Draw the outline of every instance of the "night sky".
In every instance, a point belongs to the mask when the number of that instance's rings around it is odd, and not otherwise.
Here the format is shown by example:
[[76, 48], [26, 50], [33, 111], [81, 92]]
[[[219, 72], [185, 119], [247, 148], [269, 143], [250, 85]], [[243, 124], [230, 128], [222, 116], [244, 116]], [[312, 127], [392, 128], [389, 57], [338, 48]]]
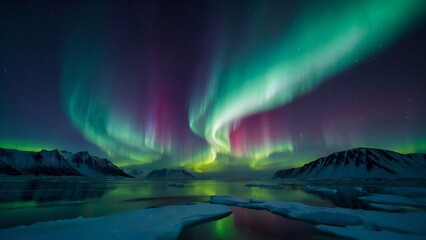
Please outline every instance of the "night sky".
[[88, 150], [91, 154], [109, 158], [119, 166], [144, 164], [147, 168], [160, 167], [181, 167], [198, 172], [219, 172], [245, 170], [267, 170], [298, 166], [333, 152], [362, 146], [380, 148], [403, 152], [426, 152], [426, 0], [317, 1], [55, 1], [26, 1], [6, 0], [0, 2], [0, 147], [27, 150], [56, 149], [75, 151]]

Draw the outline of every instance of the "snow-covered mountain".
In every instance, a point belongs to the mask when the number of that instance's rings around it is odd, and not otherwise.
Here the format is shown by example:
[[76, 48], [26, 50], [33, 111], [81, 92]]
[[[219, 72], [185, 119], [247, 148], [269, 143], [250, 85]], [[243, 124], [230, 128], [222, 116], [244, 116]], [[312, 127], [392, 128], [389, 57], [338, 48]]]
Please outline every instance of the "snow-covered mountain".
[[426, 154], [401, 154], [396, 152], [385, 150], [369, 148], [356, 148], [350, 150], [338, 152], [332, 154], [326, 157], [320, 158], [301, 167], [277, 171], [273, 178], [318, 179], [359, 179], [378, 178], [389, 179], [412, 178], [426, 178]]
[[153, 179], [195, 179], [195, 177], [186, 171], [181, 169], [168, 169], [164, 168], [162, 169], [158, 169], [154, 170], [147, 175], [146, 178]]
[[89, 176], [93, 177], [106, 176], [115, 176], [130, 177], [110, 161], [93, 156], [86, 152], [80, 152], [73, 154], [69, 152], [65, 151], [52, 150], [52, 151], [43, 150], [39, 152], [22, 151], [10, 149], [0, 149], [0, 174], [7, 175], [28, 175], [61, 176]]
[[111, 162], [109, 160], [90, 155], [87, 151], [81, 151], [83, 152], [78, 152], [67, 157], [66, 158], [73, 168], [79, 172], [86, 176], [118, 176], [129, 177], [129, 175], [125, 173], [119, 168]]
[[134, 165], [136, 166], [131, 166], [121, 167], [122, 170], [127, 174], [133, 177], [138, 178], [144, 178], [154, 169], [148, 169], [143, 166], [142, 166]]
[[64, 175], [71, 176], [81, 176], [83, 175], [71, 167], [69, 163], [63, 157], [58, 150], [54, 150], [50, 151], [43, 150], [39, 152], [29, 152], [10, 149], [0, 149], [0, 173], [8, 175], [41, 175], [60, 176]]

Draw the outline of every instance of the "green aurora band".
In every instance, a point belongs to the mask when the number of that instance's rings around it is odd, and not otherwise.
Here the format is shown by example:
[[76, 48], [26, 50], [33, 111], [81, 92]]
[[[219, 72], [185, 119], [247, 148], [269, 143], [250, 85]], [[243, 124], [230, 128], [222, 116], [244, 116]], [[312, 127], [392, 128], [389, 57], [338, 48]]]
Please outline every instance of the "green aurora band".
[[[194, 93], [189, 105], [189, 126], [195, 134], [205, 139], [208, 143], [182, 156], [176, 165], [199, 171], [215, 171], [221, 168], [216, 158], [221, 155], [225, 162], [229, 161], [227, 155], [232, 155], [230, 140], [230, 131], [245, 117], [285, 105], [300, 96], [313, 90], [331, 76], [350, 67], [365, 58], [383, 49], [395, 40], [400, 31], [406, 31], [423, 12], [426, 2], [421, 0], [375, 0], [367, 3], [363, 1], [340, 1], [327, 10], [333, 14], [316, 11], [314, 6], [308, 6], [294, 17], [283, 29], [279, 39], [273, 45], [255, 41], [241, 56], [229, 57], [236, 54], [225, 48], [224, 38], [210, 67], [210, 76], [206, 76], [203, 82], [207, 82], [202, 95]], [[142, 127], [132, 121], [132, 117], [110, 107], [115, 104], [111, 99], [113, 87], [103, 71], [107, 65], [104, 61], [105, 55], [98, 43], [102, 38], [103, 34], [89, 27], [82, 27], [69, 36], [64, 48], [65, 54], [61, 76], [63, 104], [71, 120], [87, 139], [96, 145], [121, 165], [133, 163], [145, 164], [159, 161], [166, 155], [172, 155], [178, 147], [169, 142], [163, 143], [155, 137], [155, 132], [148, 127]], [[260, 161], [268, 158], [272, 152], [293, 152], [291, 140], [285, 138], [250, 151], [244, 158], [243, 164], [247, 164], [254, 169], [260, 169], [264, 166]], [[254, 22], [250, 27], [264, 29], [264, 25]], [[230, 64], [228, 58], [234, 59]], [[93, 14], [89, 10], [87, 15]]]
[[65, 108], [72, 122], [83, 134], [87, 139], [95, 144], [109, 156], [114, 159], [124, 159], [141, 163], [150, 163], [162, 153], [154, 150], [149, 139], [145, 139], [141, 131], [129, 121], [117, 121], [115, 116], [124, 117], [120, 113], [111, 111], [109, 106], [113, 104], [110, 100], [112, 95], [111, 81], [107, 81], [108, 77], [104, 72], [106, 63], [104, 62], [105, 56], [103, 49], [99, 44], [105, 36], [98, 28], [92, 26], [100, 26], [105, 27], [106, 23], [100, 20], [103, 16], [93, 16], [92, 18], [93, 13], [102, 13], [101, 9], [96, 11], [92, 5], [85, 13], [84, 16], [94, 22], [92, 25], [85, 25], [83, 20], [80, 28], [73, 30], [65, 44], [65, 48], [63, 68], [61, 81], [62, 85], [62, 94]]
[[[98, 9], [96, 5], [89, 4], [82, 15], [81, 21], [74, 26], [65, 43], [63, 67], [61, 77], [61, 88], [63, 105], [71, 121], [82, 133], [84, 137], [96, 145], [120, 166], [132, 164], [148, 164], [158, 161], [175, 166], [191, 168], [201, 170], [197, 168], [199, 162], [207, 163], [213, 161], [216, 155], [205, 143], [193, 149], [187, 153], [179, 154], [178, 147], [170, 137], [173, 133], [167, 133], [167, 141], [161, 141], [155, 131], [155, 122], [149, 120], [154, 114], [148, 111], [144, 111], [147, 124], [143, 125], [137, 123], [132, 114], [121, 110], [121, 106], [114, 101], [116, 94], [116, 85], [120, 83], [120, 75], [114, 73], [114, 67], [108, 60], [110, 56], [105, 51], [105, 47], [101, 44], [106, 38], [109, 20], [105, 20], [108, 11], [104, 9]], [[125, 105], [134, 104], [133, 109], [140, 108], [137, 101], [131, 103], [127, 101]], [[126, 92], [127, 95], [133, 94], [142, 95], [139, 91], [135, 93]], [[91, 21], [92, 25], [84, 24]]]
[[[226, 154], [232, 152], [229, 137], [233, 125], [246, 116], [279, 107], [312, 90], [329, 77], [353, 65], [376, 52], [381, 50], [395, 39], [400, 31], [405, 31], [425, 10], [425, 1], [374, 0], [376, 1], [340, 1], [328, 10], [329, 14], [317, 11], [317, 8], [308, 6], [296, 16], [292, 26], [283, 28], [282, 37], [278, 44], [271, 46], [265, 46], [260, 42], [255, 49], [246, 49], [248, 55], [230, 65], [221, 63], [227, 56], [224, 50], [220, 51], [211, 70], [210, 80], [203, 95], [199, 95], [191, 102], [189, 115], [191, 128], [197, 134], [207, 140], [215, 151]], [[266, 26], [260, 25], [255, 27], [261, 28]]]

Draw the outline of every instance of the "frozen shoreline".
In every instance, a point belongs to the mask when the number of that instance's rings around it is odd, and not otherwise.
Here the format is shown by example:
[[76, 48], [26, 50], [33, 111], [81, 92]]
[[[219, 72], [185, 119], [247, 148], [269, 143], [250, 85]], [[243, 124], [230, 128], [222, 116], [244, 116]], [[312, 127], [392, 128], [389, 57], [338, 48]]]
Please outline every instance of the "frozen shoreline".
[[78, 218], [43, 222], [39, 222], [29, 226], [21, 226], [4, 229], [0, 229], [0, 235], [6, 239], [13, 239], [17, 240], [22, 239], [44, 240], [55, 239], [77, 239], [81, 238], [94, 240], [99, 239], [141, 239], [145, 240], [162, 239], [170, 239], [177, 238], [183, 227], [202, 222], [217, 219], [227, 216], [232, 213], [228, 207], [229, 206], [205, 203], [197, 203], [190, 205], [179, 205], [135, 210], [114, 215], [96, 218]]

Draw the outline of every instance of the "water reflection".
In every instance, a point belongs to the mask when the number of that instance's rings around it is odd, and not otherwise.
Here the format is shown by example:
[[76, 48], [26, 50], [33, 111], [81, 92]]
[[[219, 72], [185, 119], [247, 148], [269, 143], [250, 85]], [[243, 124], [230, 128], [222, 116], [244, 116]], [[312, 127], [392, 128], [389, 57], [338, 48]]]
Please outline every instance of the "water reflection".
[[104, 195], [115, 188], [115, 184], [109, 184], [108, 181], [101, 181], [73, 178], [31, 178], [19, 177], [17, 178], [11, 178], [1, 179], [0, 184], [0, 213], [0, 228], [9, 227], [25, 224], [31, 224], [40, 221], [44, 221], [77, 217], [85, 215], [91, 215], [91, 207], [95, 202], [100, 200]]
[[[334, 206], [346, 208], [361, 209], [374, 209], [365, 202], [358, 199], [359, 196], [363, 196], [362, 192], [358, 191], [355, 187], [350, 185], [348, 186], [328, 186], [326, 187], [322, 185], [314, 185], [313, 188], [322, 189], [323, 188], [335, 190], [335, 192], [329, 191], [324, 191], [318, 190], [316, 191], [312, 189], [306, 189], [306, 191], [323, 199], [331, 202]], [[298, 187], [303, 187], [302, 185]]]
[[26, 207], [30, 202], [37, 206], [47, 205], [52, 206], [56, 204], [68, 204], [81, 202], [85, 200], [100, 198], [107, 192], [115, 188], [113, 185], [108, 185], [104, 182], [88, 181], [79, 181], [63, 179], [59, 180], [39, 179], [32, 179], [26, 180], [24, 179], [20, 181], [0, 181], [0, 207], [4, 207], [6, 205], [13, 208]]
[[295, 240], [328, 239], [337, 239], [339, 238], [332, 237], [317, 230], [313, 224], [302, 221], [290, 219], [276, 215], [264, 210], [247, 209], [234, 206], [230, 208], [233, 210], [233, 214], [223, 219], [190, 227], [183, 230], [179, 238], [181, 240], [196, 240], [200, 239], [207, 240], [225, 239], [240, 240], [278, 240], [282, 239]]
[[[371, 192], [393, 193], [395, 186], [404, 187], [404, 191], [408, 194], [421, 194], [410, 186], [425, 187], [426, 183], [406, 182], [381, 182], [379, 187], [376, 182], [342, 182], [337, 185], [333, 182], [274, 181], [270, 180], [249, 181], [243, 180], [191, 180], [175, 182], [171, 181], [157, 181], [138, 179], [98, 179], [71, 177], [63, 178], [44, 178], [0, 177], [0, 228], [10, 227], [25, 224], [31, 224], [36, 222], [80, 217], [95, 217], [104, 216], [135, 209], [209, 201], [211, 195], [228, 195], [263, 200], [275, 200], [300, 202], [310, 205], [329, 207], [338, 207], [371, 209], [371, 207], [357, 198]], [[328, 236], [316, 232], [312, 224], [281, 217], [265, 211], [236, 208], [233, 214], [229, 217], [185, 230], [187, 239], [284, 239], [311, 239], [311, 235], [315, 235], [315, 239], [322, 237], [328, 240]], [[283, 189], [273, 189], [253, 187], [245, 187], [247, 183], [263, 184], [279, 183], [283, 185]], [[206, 238], [195, 238], [199, 236], [207, 236], [204, 232], [216, 237]]]

